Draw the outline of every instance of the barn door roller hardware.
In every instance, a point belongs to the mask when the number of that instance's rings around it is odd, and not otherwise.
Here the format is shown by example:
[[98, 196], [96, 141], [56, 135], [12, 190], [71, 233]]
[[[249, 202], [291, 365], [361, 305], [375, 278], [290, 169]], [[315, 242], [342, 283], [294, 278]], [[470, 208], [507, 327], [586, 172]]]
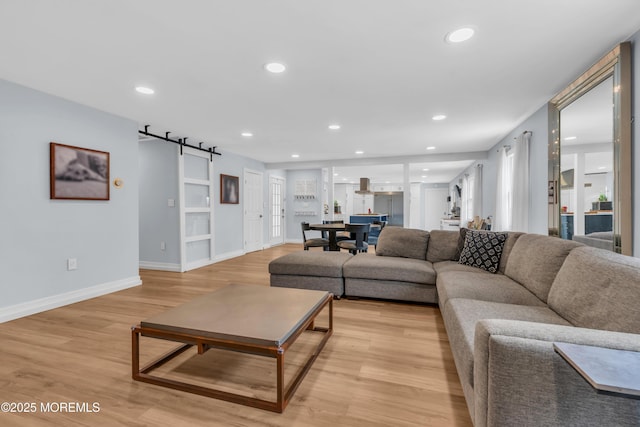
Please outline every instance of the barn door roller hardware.
[[170, 132], [165, 132], [165, 136], [153, 134], [148, 131], [149, 125], [145, 125], [143, 130], [139, 130], [139, 133], [143, 135], [152, 137], [177, 144], [180, 146], [180, 154], [183, 155], [183, 147], [187, 147], [201, 151], [206, 152], [210, 154], [210, 161], [213, 161], [213, 155], [223, 155], [216, 151], [216, 146], [208, 148], [203, 148], [202, 146], [203, 142], [199, 142], [198, 146], [187, 144], [187, 137], [181, 138], [177, 140], [169, 138]]

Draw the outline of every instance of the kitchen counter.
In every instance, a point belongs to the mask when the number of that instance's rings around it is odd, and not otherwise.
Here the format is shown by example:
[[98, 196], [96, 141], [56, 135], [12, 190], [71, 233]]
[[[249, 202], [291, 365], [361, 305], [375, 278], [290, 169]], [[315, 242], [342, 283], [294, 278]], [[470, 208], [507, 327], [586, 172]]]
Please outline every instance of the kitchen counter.
[[388, 214], [374, 213], [369, 214], [355, 214], [350, 216], [349, 221], [351, 223], [360, 224], [367, 223], [371, 223], [374, 221], [388, 221]]

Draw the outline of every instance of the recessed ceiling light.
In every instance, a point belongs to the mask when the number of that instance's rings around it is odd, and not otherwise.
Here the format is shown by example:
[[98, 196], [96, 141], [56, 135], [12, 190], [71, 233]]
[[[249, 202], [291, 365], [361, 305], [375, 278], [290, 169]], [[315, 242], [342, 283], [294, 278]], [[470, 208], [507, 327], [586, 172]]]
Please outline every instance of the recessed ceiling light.
[[298, 158], [301, 156], [298, 154], [292, 154], [291, 157], [294, 158]]
[[360, 155], [365, 153], [364, 152], [364, 151], [359, 150], [354, 153]]
[[142, 86], [138, 86], [134, 89], [139, 93], [149, 95], [154, 94], [155, 91], [153, 89], [146, 87]]
[[425, 148], [427, 149], [425, 150], [434, 150], [437, 148], [434, 146], [430, 146]]
[[338, 173], [334, 173], [334, 176], [339, 176], [339, 174]]
[[327, 127], [331, 130], [338, 130], [342, 127], [338, 124], [332, 124]]
[[253, 133], [249, 132], [243, 132], [242, 131], [241, 136], [246, 137], [252, 137], [253, 135]]
[[386, 184], [390, 184], [390, 181], [385, 181]]
[[564, 140], [566, 141], [578, 139], [577, 138], [576, 136], [567, 136], [569, 137], [565, 137]]
[[601, 166], [597, 168], [600, 170], [603, 170], [607, 168], [605, 166]]
[[459, 43], [468, 40], [473, 36], [475, 32], [473, 28], [467, 27], [463, 27], [448, 33], [445, 38], [446, 41], [450, 43]]
[[446, 119], [447, 117], [446, 115], [442, 114], [437, 114], [432, 117], [432, 120], [436, 121], [440, 121]]
[[347, 178], [342, 178], [343, 181], [347, 181]]
[[425, 168], [421, 170], [425, 171], [429, 171], [429, 169], [427, 168]]
[[427, 178], [427, 175], [422, 175], [421, 178]]
[[266, 70], [272, 73], [281, 73], [285, 71], [286, 70], [286, 66], [284, 64], [276, 62], [271, 62], [273, 63], [268, 63], [264, 66]]

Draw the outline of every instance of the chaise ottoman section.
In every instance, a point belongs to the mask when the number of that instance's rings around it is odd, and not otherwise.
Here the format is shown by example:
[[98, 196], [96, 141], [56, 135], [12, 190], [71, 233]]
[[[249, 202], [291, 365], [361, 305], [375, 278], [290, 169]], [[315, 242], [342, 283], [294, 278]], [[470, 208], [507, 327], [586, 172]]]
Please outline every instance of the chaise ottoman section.
[[278, 258], [270, 262], [269, 266], [270, 278], [270, 286], [328, 291], [338, 298], [344, 294], [343, 264], [353, 256], [347, 252], [311, 251], [299, 251]]
[[358, 254], [347, 261], [344, 266], [343, 271], [345, 279], [345, 295], [351, 296], [434, 303], [438, 302], [435, 287], [436, 278], [432, 263], [427, 261], [409, 258], [377, 256], [366, 254]]

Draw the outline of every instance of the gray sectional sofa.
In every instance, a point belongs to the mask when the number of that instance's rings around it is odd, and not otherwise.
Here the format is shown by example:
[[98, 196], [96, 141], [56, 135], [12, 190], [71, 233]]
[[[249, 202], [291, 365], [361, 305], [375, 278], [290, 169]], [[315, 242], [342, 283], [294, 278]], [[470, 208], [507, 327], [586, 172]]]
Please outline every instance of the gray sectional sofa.
[[[439, 304], [469, 410], [475, 426], [640, 426], [640, 400], [596, 392], [553, 348], [554, 341], [640, 352], [640, 260], [557, 238], [532, 234], [510, 233], [502, 237], [501, 253], [490, 252], [487, 256], [453, 231], [425, 231], [386, 227], [380, 235], [376, 255], [368, 254], [349, 255], [310, 251], [304, 259], [294, 254], [296, 268], [276, 259], [270, 266], [272, 286], [323, 287], [322, 274], [331, 274], [329, 281], [335, 294], [435, 303]], [[461, 257], [468, 263], [469, 248], [479, 263], [493, 259], [496, 274], [458, 262]], [[331, 265], [326, 272], [304, 266], [323, 262]], [[344, 289], [337, 278], [341, 273]]]

